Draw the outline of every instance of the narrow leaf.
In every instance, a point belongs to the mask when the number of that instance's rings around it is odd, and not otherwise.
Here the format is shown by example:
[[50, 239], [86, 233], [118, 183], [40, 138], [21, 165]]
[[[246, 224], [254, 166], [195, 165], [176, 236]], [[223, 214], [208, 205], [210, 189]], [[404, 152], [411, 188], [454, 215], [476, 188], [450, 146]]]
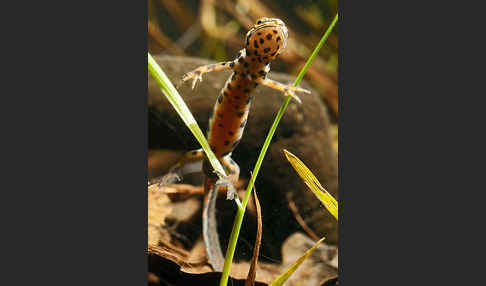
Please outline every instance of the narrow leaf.
[[177, 90], [160, 67], [148, 52], [148, 70], [159, 86], [166, 97], [183, 121], [193, 134], [204, 150], [213, 168], [219, 172], [219, 174], [226, 175], [225, 171], [219, 161], [215, 156], [210, 147], [205, 137], [193, 116]]
[[271, 286], [279, 286], [283, 284], [298, 268], [312, 253], [319, 245], [325, 238], [325, 236], [318, 241], [314, 244], [314, 246], [310, 249], [302, 256], [292, 265], [283, 273], [272, 282], [268, 285]]
[[287, 159], [292, 165], [293, 167], [309, 188], [324, 205], [333, 216], [338, 220], [338, 202], [325, 189], [320, 183], [314, 175], [297, 156], [294, 155], [285, 149], [284, 148], [284, 153]]

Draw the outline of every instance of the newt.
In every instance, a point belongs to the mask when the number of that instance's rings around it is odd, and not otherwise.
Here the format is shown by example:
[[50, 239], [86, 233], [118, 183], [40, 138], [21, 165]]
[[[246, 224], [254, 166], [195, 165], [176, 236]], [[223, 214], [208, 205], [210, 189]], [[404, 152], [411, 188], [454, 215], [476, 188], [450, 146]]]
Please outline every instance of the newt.
[[222, 271], [224, 260], [217, 231], [215, 206], [218, 190], [225, 190], [219, 188], [226, 188], [227, 194], [227, 199], [233, 199], [236, 194], [236, 189], [232, 186], [238, 181], [240, 169], [236, 162], [231, 158], [232, 153], [241, 140], [247, 120], [254, 91], [259, 84], [280, 91], [286, 96], [290, 96], [301, 103], [295, 92], [311, 93], [304, 89], [281, 83], [267, 78], [271, 63], [282, 51], [287, 46], [288, 31], [282, 20], [274, 18], [260, 18], [247, 33], [245, 48], [239, 51], [238, 55], [235, 60], [201, 66], [183, 76], [182, 81], [192, 80], [192, 90], [198, 81], [202, 81], [202, 76], [206, 73], [227, 70], [233, 71], [220, 93], [214, 106], [207, 133], [208, 144], [229, 175], [225, 179], [220, 179], [213, 170], [202, 149], [191, 151], [185, 154], [176, 165], [172, 167], [166, 177], [180, 177], [182, 170], [187, 163], [202, 161], [202, 169], [205, 176], [204, 183], [205, 194], [203, 208], [203, 237], [209, 262], [215, 271]]

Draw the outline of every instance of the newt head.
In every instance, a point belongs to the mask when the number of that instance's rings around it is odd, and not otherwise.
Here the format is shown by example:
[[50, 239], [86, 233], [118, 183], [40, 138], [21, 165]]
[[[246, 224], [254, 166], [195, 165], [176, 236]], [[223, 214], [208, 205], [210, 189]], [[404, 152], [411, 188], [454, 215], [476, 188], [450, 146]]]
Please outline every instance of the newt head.
[[286, 47], [288, 35], [288, 30], [285, 25], [280, 19], [274, 18], [260, 18], [247, 33], [246, 38], [246, 43], [245, 47], [247, 56], [258, 59], [258, 62], [267, 64], [276, 58], [281, 51]]

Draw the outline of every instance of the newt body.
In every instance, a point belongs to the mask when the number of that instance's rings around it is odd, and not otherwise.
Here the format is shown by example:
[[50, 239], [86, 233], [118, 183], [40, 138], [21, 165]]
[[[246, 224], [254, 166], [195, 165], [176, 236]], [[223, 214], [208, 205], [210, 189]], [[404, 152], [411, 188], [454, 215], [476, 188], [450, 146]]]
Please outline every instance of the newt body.
[[216, 197], [218, 188], [227, 188], [227, 199], [233, 199], [235, 192], [233, 185], [237, 182], [240, 170], [238, 166], [231, 158], [232, 152], [240, 141], [247, 121], [254, 90], [259, 84], [281, 91], [286, 95], [291, 96], [300, 102], [300, 100], [293, 92], [309, 92], [303, 89], [283, 84], [266, 78], [270, 68], [270, 64], [286, 46], [288, 34], [285, 24], [280, 19], [260, 18], [246, 36], [245, 48], [241, 50], [235, 60], [202, 66], [182, 76], [184, 81], [192, 79], [192, 89], [198, 80], [202, 81], [202, 75], [209, 72], [232, 69], [233, 73], [226, 82], [215, 103], [209, 125], [207, 136], [210, 147], [228, 173], [228, 177], [224, 180], [218, 179], [201, 149], [188, 152], [171, 170], [168, 175], [180, 172], [186, 163], [203, 160], [203, 171], [206, 177], [204, 182], [205, 190], [205, 196], [203, 210], [203, 236], [207, 251], [209, 262], [215, 270], [221, 271], [224, 263], [224, 259], [222, 253], [217, 232], [215, 212]]

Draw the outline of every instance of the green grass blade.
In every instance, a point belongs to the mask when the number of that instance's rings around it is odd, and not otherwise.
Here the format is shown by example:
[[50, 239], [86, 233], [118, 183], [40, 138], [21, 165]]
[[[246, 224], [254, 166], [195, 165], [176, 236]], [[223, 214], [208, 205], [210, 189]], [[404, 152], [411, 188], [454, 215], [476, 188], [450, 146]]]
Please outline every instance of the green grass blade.
[[[255, 181], [257, 177], [262, 163], [275, 132], [276, 129], [292, 97], [288, 96], [281, 107], [268, 133], [256, 163], [242, 202], [242, 206], [238, 209], [230, 236], [230, 240], [227, 248], [223, 270], [220, 282], [220, 286], [226, 286], [228, 281], [230, 270], [236, 247], [237, 240], [240, 232], [246, 206], [252, 190]], [[311, 55], [308, 59], [294, 82], [294, 86], [297, 86], [300, 82], [311, 63], [322, 47], [329, 36], [338, 19], [338, 14], [336, 14], [332, 22], [324, 34]]]
[[271, 286], [279, 286], [283, 284], [297, 269], [312, 253], [319, 245], [325, 238], [324, 237], [319, 240], [319, 241], [315, 243], [313, 247], [306, 251], [306, 253], [302, 256], [284, 272], [268, 285]]
[[297, 156], [284, 149], [284, 153], [287, 159], [299, 175], [304, 181], [309, 188], [324, 205], [329, 212], [338, 220], [338, 203], [332, 195], [328, 193], [325, 189], [320, 183], [315, 176]]
[[226, 174], [222, 166], [210, 148], [205, 136], [198, 125], [192, 114], [176, 89], [163, 71], [150, 54], [148, 52], [148, 70], [159, 86], [166, 97], [183, 121], [193, 134], [204, 150], [213, 168], [221, 174], [226, 175]]
[[319, 51], [322, 47], [332, 31], [338, 19], [338, 14], [336, 14], [333, 20], [328, 28], [324, 34], [314, 50], [311, 55], [308, 59], [298, 75], [296, 81], [294, 82], [294, 86], [298, 85], [302, 79], [305, 73], [314, 59], [317, 55]]

